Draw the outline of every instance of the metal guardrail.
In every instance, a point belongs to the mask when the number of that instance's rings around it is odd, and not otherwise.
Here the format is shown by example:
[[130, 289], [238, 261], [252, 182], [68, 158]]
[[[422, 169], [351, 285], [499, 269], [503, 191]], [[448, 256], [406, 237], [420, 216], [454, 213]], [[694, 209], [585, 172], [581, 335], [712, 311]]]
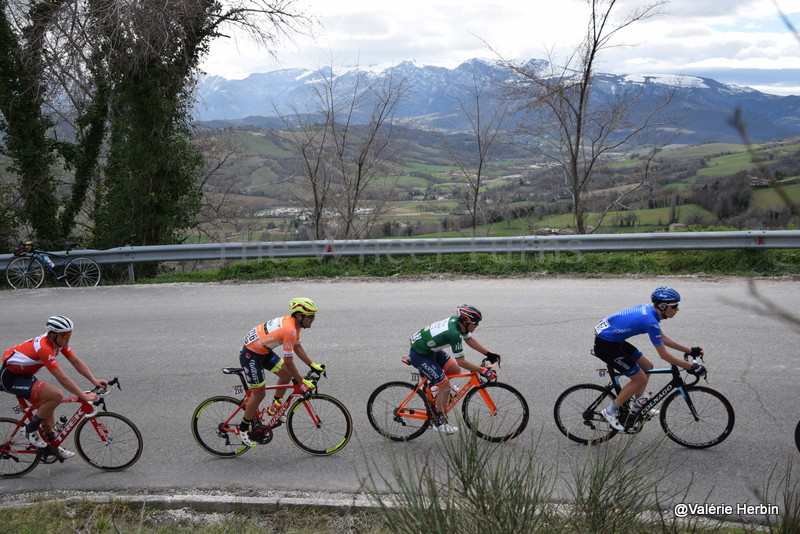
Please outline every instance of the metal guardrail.
[[[357, 257], [383, 257], [389, 259], [395, 256], [410, 256], [489, 253], [508, 256], [553, 253], [570, 253], [630, 251], [692, 250], [745, 249], [789, 249], [800, 248], [800, 230], [772, 231], [757, 231], [652, 233], [640, 234], [608, 234], [466, 238], [395, 239], [256, 242], [121, 247], [107, 250], [74, 250], [71, 256], [89, 256], [101, 264], [132, 264], [146, 262], [209, 260], [240, 260], [312, 257], [322, 258]], [[0, 255], [0, 269], [4, 271], [13, 254]]]

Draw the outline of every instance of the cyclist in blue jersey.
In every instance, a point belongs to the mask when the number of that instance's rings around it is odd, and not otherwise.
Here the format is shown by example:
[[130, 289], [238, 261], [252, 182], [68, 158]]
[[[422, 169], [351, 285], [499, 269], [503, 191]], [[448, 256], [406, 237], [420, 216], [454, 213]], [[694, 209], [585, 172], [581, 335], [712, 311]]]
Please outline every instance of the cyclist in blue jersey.
[[[432, 384], [438, 388], [435, 399], [435, 408], [437, 412], [434, 418], [434, 427], [437, 431], [447, 434], [452, 434], [458, 431], [457, 427], [447, 424], [444, 413], [451, 391], [448, 375], [460, 374], [462, 367], [471, 372], [478, 372], [489, 381], [497, 376], [491, 368], [481, 367], [464, 359], [462, 340], [471, 348], [482, 354], [492, 363], [500, 361], [501, 357], [483, 347], [472, 335], [482, 318], [482, 314], [476, 307], [464, 304], [457, 308], [457, 314], [432, 324], [416, 332], [410, 339], [411, 346], [409, 351], [408, 360]], [[452, 358], [444, 349], [448, 347], [453, 351]]]
[[631, 379], [622, 388], [619, 394], [601, 413], [611, 426], [617, 430], [625, 430], [618, 418], [619, 407], [632, 398], [636, 399], [644, 393], [649, 375], [643, 371], [653, 369], [653, 363], [641, 354], [643, 353], [626, 340], [631, 337], [642, 334], [647, 334], [660, 357], [668, 363], [685, 369], [692, 374], [701, 376], [706, 373], [705, 367], [698, 364], [691, 364], [666, 350], [670, 348], [697, 357], [703, 354], [701, 347], [688, 347], [677, 342], [662, 333], [660, 322], [673, 317], [677, 314], [681, 298], [678, 292], [672, 288], [663, 286], [655, 289], [651, 295], [652, 305], [644, 304], [623, 310], [600, 321], [595, 328], [594, 355]]

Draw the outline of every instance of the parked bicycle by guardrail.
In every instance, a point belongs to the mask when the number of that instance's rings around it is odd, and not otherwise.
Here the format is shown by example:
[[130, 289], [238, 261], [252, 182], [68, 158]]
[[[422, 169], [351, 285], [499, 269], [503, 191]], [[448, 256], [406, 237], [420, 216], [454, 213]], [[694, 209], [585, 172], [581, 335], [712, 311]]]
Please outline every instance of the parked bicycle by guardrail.
[[[729, 436], [734, 426], [735, 418], [733, 407], [726, 397], [714, 389], [697, 385], [701, 377], [694, 375], [694, 381], [686, 383], [677, 365], [669, 368], [645, 370], [649, 375], [669, 374], [673, 377], [661, 390], [655, 393], [637, 411], [631, 411], [626, 402], [621, 406], [619, 419], [625, 428], [624, 433], [631, 434], [638, 433], [646, 422], [658, 414], [662, 428], [668, 438], [688, 448], [708, 448], [719, 444]], [[589, 383], [572, 386], [563, 392], [556, 401], [554, 408], [554, 416], [557, 427], [567, 438], [582, 444], [595, 444], [604, 442], [618, 433], [599, 412], [621, 391], [620, 374], [610, 366], [608, 369], [598, 369], [601, 378], [609, 374], [611, 381], [605, 386]], [[663, 401], [660, 412], [654, 408]], [[690, 354], [683, 356], [688, 361]]]
[[6, 280], [13, 289], [32, 289], [40, 287], [45, 278], [45, 272], [49, 272], [55, 282], [62, 282], [71, 287], [80, 287], [95, 286], [99, 284], [101, 276], [99, 264], [89, 257], [70, 257], [70, 253], [80, 242], [69, 242], [63, 255], [45, 251], [36, 247], [31, 241], [23, 241], [14, 253], [15, 258], [10, 261], [6, 269]]
[[[17, 398], [19, 405], [14, 410], [23, 414], [20, 420], [0, 417], [0, 478], [14, 478], [22, 476], [33, 470], [39, 463], [50, 464], [63, 461], [58, 452], [59, 447], [75, 430], [75, 443], [78, 454], [93, 467], [105, 471], [118, 471], [126, 469], [139, 461], [143, 447], [143, 441], [140, 431], [130, 420], [119, 414], [106, 411], [105, 399], [108, 389], [97, 387], [91, 391], [100, 397], [91, 403], [75, 397], [62, 399], [61, 406], [76, 403], [78, 407], [71, 417], [62, 416], [54, 429], [55, 435], [48, 443], [47, 447], [37, 448], [30, 443], [25, 432], [26, 425], [31, 419], [38, 405], [23, 398]], [[120, 388], [118, 378], [108, 381], [109, 386], [115, 385]]]

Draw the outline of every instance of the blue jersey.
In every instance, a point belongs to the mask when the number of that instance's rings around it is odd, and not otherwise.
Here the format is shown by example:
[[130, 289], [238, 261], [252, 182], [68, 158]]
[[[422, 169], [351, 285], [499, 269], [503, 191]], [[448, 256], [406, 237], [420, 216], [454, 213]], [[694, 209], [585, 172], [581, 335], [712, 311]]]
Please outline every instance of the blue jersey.
[[595, 334], [602, 339], [614, 342], [620, 342], [636, 335], [647, 333], [653, 345], [658, 346], [663, 344], [660, 322], [660, 317], [657, 311], [652, 305], [644, 304], [623, 310], [604, 319], [595, 326]]

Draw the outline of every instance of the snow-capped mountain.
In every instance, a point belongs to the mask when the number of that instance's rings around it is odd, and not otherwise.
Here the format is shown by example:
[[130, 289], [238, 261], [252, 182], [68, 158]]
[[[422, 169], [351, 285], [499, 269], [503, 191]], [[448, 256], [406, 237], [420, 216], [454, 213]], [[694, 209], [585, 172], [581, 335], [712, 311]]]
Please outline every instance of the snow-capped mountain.
[[[644, 98], [655, 103], [664, 100], [670, 91], [677, 91], [672, 103], [675, 111], [685, 115], [680, 142], [693, 144], [711, 141], [740, 142], [741, 138], [729, 122], [737, 108], [741, 110], [751, 141], [762, 142], [800, 134], [800, 96], [779, 96], [767, 94], [745, 87], [721, 83], [709, 78], [681, 75], [617, 75], [604, 73], [596, 75], [593, 98], [601, 101], [621, 92], [637, 88], [642, 89]], [[468, 127], [465, 116], [458, 112], [459, 101], [466, 102], [475, 85], [474, 79], [489, 81], [484, 87], [485, 93], [500, 95], [500, 86], [522, 82], [498, 62], [473, 59], [453, 69], [422, 65], [407, 61], [384, 68], [341, 69], [336, 72], [336, 90], [341, 94], [352, 94], [356, 87], [364, 88], [363, 78], [359, 85], [359, 73], [374, 83], [391, 79], [396, 83], [401, 79], [408, 89], [396, 112], [396, 118], [413, 119], [416, 123], [447, 130], [462, 130]], [[230, 80], [217, 76], [203, 78], [197, 87], [198, 102], [195, 109], [196, 120], [214, 125], [249, 125], [270, 128], [282, 128], [283, 124], [276, 116], [308, 112], [313, 86], [319, 88], [320, 79], [332, 79], [332, 70], [326, 68], [321, 70], [286, 69], [252, 75], [242, 80]], [[535, 68], [546, 64], [541, 60], [531, 60], [526, 67]]]

